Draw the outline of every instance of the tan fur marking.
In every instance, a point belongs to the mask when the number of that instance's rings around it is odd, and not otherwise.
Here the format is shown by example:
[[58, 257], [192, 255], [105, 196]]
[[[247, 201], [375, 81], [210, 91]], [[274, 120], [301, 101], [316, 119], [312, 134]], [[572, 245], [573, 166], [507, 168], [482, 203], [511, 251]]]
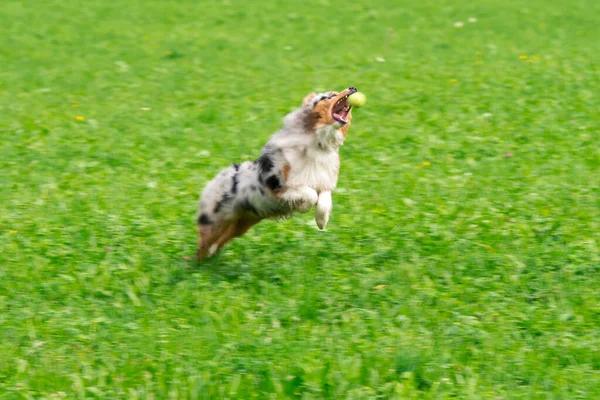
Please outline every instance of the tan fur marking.
[[286, 182], [287, 182], [289, 173], [291, 168], [289, 164], [286, 164], [283, 169], [283, 177]]
[[254, 225], [261, 220], [257, 218], [247, 217], [242, 217], [237, 221], [231, 224], [220, 236], [216, 241], [217, 247], [217, 252], [228, 242], [234, 238], [241, 236], [245, 233]]
[[287, 190], [287, 188], [284, 188], [277, 191], [274, 191], [268, 188], [268, 189], [275, 197], [280, 198]]
[[[321, 126], [330, 125], [334, 124], [336, 122], [332, 114], [332, 108], [338, 100], [347, 94], [348, 90], [338, 93], [331, 99], [319, 101], [313, 108], [305, 121], [307, 130], [311, 131]], [[346, 138], [352, 116], [352, 109], [351, 109], [347, 117], [348, 122], [339, 129]], [[313, 92], [304, 99], [309, 99], [308, 101], [314, 97]]]
[[318, 116], [317, 122], [314, 127], [318, 127], [324, 125], [330, 125], [334, 123], [334, 121], [331, 113], [331, 109], [334, 103], [333, 101], [322, 101], [315, 106], [313, 110]]
[[347, 117], [346, 116], [347, 122], [347, 123], [341, 127], [339, 129], [342, 134], [343, 134], [344, 138], [345, 138], [350, 127], [352, 118], [352, 110], [350, 110], [350, 111]]
[[309, 94], [303, 99], [302, 105], [304, 106], [308, 104], [316, 95], [317, 94], [313, 92]]

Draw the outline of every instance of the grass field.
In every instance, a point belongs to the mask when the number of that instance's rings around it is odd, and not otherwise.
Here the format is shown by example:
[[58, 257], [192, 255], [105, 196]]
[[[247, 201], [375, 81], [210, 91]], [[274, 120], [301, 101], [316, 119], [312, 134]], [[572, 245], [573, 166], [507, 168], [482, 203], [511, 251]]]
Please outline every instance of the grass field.
[[[0, 399], [234, 399], [266, 398], [417, 399], [600, 399], [600, 1], [400, 1], [336, 2], [327, 0], [247, 2], [27, 1], [4, 0], [0, 20]], [[351, 85], [368, 94], [369, 104], [357, 111], [342, 154], [342, 171], [327, 232], [317, 231], [311, 213], [280, 222], [263, 222], [209, 263], [197, 265], [187, 259], [196, 249], [195, 209], [200, 190], [224, 165], [256, 157], [283, 117], [310, 91], [346, 88]]]

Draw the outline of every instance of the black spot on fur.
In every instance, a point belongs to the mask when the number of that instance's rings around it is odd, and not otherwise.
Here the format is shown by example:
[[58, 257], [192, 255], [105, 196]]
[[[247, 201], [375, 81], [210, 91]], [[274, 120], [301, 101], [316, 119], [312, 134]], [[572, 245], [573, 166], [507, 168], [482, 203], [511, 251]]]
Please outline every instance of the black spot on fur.
[[235, 194], [237, 191], [238, 180], [239, 164], [233, 164], [234, 168], [235, 168], [235, 172], [233, 176], [233, 182], [231, 191]]
[[273, 169], [274, 165], [273, 161], [268, 154], [262, 154], [257, 161], [259, 165], [260, 171], [262, 173], [268, 173]]
[[282, 187], [281, 183], [279, 179], [276, 175], [272, 175], [267, 179], [265, 183], [267, 187], [268, 187], [272, 190], [276, 190], [281, 188]]
[[259, 188], [255, 185], [251, 185], [250, 188], [251, 191], [255, 191]]
[[220, 201], [217, 202], [213, 211], [215, 214], [219, 212], [223, 205], [230, 201], [232, 198], [231, 196], [226, 193], [225, 193]]
[[208, 225], [212, 224], [212, 222], [208, 215], [204, 213], [202, 213], [198, 219], [198, 223], [201, 225]]

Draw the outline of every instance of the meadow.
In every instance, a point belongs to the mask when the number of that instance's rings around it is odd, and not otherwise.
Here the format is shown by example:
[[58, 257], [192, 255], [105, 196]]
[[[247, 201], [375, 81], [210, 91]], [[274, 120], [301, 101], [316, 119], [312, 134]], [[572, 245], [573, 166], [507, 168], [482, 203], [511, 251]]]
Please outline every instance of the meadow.
[[[480, 0], [334, 2], [329, 0], [245, 2], [240, 0], [200, 1], [62, 1], [4, 0], [0, 18], [0, 399], [285, 399], [600, 399], [600, 1]], [[227, 164], [255, 158], [284, 116], [312, 90], [339, 90], [352, 85], [369, 96], [367, 106], [354, 112], [353, 125], [341, 150], [342, 170], [327, 231], [318, 231], [311, 212], [281, 222], [265, 221], [231, 244], [217, 257], [198, 266], [193, 260], [197, 238], [194, 218], [198, 196], [205, 183]]]

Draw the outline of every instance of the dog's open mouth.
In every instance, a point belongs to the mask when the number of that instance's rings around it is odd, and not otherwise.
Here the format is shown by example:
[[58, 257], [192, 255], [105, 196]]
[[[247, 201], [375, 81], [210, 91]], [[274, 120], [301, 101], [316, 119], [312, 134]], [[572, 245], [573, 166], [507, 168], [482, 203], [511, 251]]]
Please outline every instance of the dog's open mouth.
[[344, 124], [347, 123], [347, 118], [349, 113], [351, 109], [351, 106], [347, 104], [347, 99], [349, 95], [346, 95], [339, 100], [335, 103], [332, 109], [332, 117], [337, 121]]
[[346, 102], [349, 96], [357, 91], [354, 87], [351, 87], [346, 95], [342, 97], [333, 105], [332, 110], [332, 117], [337, 121], [345, 125], [348, 121], [347, 118], [350, 112], [352, 107]]

